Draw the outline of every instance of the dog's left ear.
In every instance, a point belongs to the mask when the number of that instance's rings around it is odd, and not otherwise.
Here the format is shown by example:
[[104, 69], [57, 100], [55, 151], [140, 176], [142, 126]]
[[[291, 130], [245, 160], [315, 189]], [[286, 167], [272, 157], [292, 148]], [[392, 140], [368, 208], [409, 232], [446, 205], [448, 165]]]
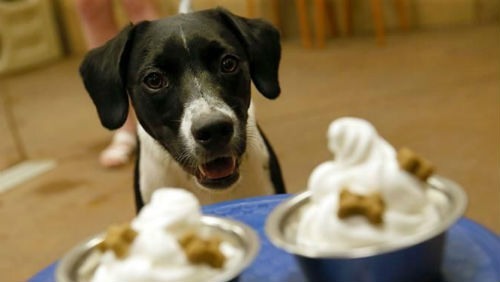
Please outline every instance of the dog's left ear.
[[88, 52], [80, 66], [80, 73], [85, 87], [92, 99], [95, 105], [102, 125], [109, 129], [116, 129], [123, 125], [126, 119], [129, 108], [128, 97], [125, 88], [125, 83], [124, 79], [128, 61], [128, 54], [130, 49], [135, 26], [129, 25], [123, 29], [120, 33], [103, 45]]
[[249, 19], [238, 16], [222, 8], [216, 8], [223, 21], [235, 34], [242, 43], [249, 58], [250, 64], [250, 71], [252, 79], [257, 89], [266, 97], [270, 99], [274, 99], [278, 97], [280, 93], [280, 87], [278, 77], [278, 72], [281, 55], [280, 32], [270, 24], [260, 19]]

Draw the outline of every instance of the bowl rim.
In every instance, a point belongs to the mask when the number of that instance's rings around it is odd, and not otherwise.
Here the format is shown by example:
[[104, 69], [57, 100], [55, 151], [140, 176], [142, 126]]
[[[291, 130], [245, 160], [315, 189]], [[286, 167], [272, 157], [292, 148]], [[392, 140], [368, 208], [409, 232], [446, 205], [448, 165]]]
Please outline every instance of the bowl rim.
[[446, 217], [442, 219], [437, 227], [430, 232], [423, 232], [414, 236], [405, 237], [395, 243], [369, 246], [356, 248], [348, 250], [341, 250], [333, 251], [322, 248], [316, 248], [309, 246], [299, 245], [286, 239], [283, 233], [284, 225], [282, 221], [294, 211], [299, 208], [307, 202], [311, 195], [309, 190], [299, 193], [289, 199], [282, 202], [272, 210], [265, 223], [265, 232], [270, 241], [276, 246], [292, 254], [310, 258], [348, 259], [363, 258], [384, 254], [420, 244], [443, 233], [463, 215], [467, 206], [467, 196], [461, 186], [454, 182], [444, 177], [438, 175], [434, 175], [427, 180], [430, 189], [434, 189], [444, 194], [449, 200], [457, 203], [449, 208], [446, 213]]
[[[242, 244], [246, 246], [246, 251], [242, 260], [237, 267], [229, 269], [208, 280], [214, 282], [229, 281], [241, 274], [243, 270], [247, 268], [252, 263], [256, 257], [260, 248], [260, 241], [258, 236], [254, 230], [244, 223], [231, 219], [208, 215], [201, 215], [201, 221], [203, 225], [217, 228], [236, 237]], [[101, 232], [88, 238], [71, 249], [59, 260], [56, 267], [55, 276], [57, 282], [79, 282], [73, 280], [71, 274], [75, 269], [85, 258], [104, 238], [105, 232]]]

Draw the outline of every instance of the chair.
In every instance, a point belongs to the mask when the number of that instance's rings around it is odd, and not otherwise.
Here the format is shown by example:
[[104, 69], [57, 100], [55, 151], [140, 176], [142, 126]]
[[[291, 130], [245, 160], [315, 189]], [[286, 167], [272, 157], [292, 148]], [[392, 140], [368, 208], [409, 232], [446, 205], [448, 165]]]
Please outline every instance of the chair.
[[[327, 21], [333, 22], [331, 13], [332, 9], [329, 2], [325, 0], [313, 0], [314, 20], [314, 24], [316, 39], [316, 46], [322, 48], [325, 46]], [[296, 0], [296, 6], [299, 19], [299, 27], [303, 46], [307, 48], [312, 47], [313, 43], [309, 25], [307, 8], [307, 4], [306, 0]], [[385, 44], [385, 26], [383, 13], [382, 0], [370, 0], [370, 2], [377, 43], [381, 45]], [[347, 36], [352, 34], [352, 9], [351, 0], [342, 0], [341, 7], [342, 18], [344, 21], [345, 32]], [[400, 27], [404, 30], [409, 29], [409, 21], [407, 11], [407, 0], [393, 0], [398, 14], [399, 22]]]
[[[307, 14], [307, 5], [306, 0], [296, 0], [296, 7], [302, 43], [304, 46], [309, 48], [313, 45], [309, 22]], [[282, 20], [280, 14], [280, 0], [270, 0], [271, 4], [271, 22], [281, 31], [283, 31], [282, 24]], [[326, 33], [325, 27], [323, 23], [326, 16], [333, 17], [328, 12], [333, 10], [329, 9], [323, 9], [321, 13], [319, 9], [315, 9], [315, 25], [317, 34], [322, 34]], [[256, 17], [256, 10], [257, 0], [246, 0], [247, 17]], [[323, 1], [325, 0], [315, 0], [315, 7], [326, 7], [329, 5]], [[326, 37], [326, 34], [320, 37], [322, 38]]]

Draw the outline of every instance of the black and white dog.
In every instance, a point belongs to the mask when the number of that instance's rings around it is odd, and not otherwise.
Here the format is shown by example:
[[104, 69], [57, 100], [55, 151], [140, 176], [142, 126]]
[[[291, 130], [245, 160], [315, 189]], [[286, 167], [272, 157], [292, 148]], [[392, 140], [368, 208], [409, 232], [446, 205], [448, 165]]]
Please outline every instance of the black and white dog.
[[153, 191], [161, 187], [181, 187], [193, 192], [203, 204], [238, 198], [285, 192], [280, 166], [271, 147], [256, 123], [251, 96], [251, 84], [252, 80], [261, 94], [270, 99], [278, 97], [280, 90], [278, 79], [278, 70], [281, 53], [279, 32], [269, 24], [261, 20], [239, 17], [223, 9], [219, 8], [177, 15], [156, 21], [147, 21], [127, 27], [104, 45], [89, 52], [80, 66], [80, 71], [84, 84], [96, 107], [102, 125], [109, 129], [117, 129], [125, 122], [129, 108], [129, 98], [135, 110], [140, 125], [138, 131], [139, 144], [135, 175], [136, 204], [138, 208], [149, 201]]

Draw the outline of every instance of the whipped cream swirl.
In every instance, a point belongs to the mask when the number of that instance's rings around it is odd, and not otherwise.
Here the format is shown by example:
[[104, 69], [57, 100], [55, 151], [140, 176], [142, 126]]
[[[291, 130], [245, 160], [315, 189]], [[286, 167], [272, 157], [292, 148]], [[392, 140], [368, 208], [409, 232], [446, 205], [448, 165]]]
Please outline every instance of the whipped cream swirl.
[[112, 251], [106, 251], [99, 259], [99, 264], [91, 280], [93, 282], [170, 282], [175, 281], [189, 282], [208, 281], [225, 268], [233, 266], [232, 262], [237, 261], [242, 254], [240, 250], [228, 243], [221, 242], [221, 250], [226, 258], [226, 263], [223, 269], [215, 269], [205, 265], [194, 265], [189, 262], [178, 241], [178, 236], [189, 230], [195, 230], [201, 223], [201, 212], [198, 200], [190, 193], [182, 189], [163, 188], [155, 191], [149, 204], [144, 207], [136, 218], [132, 221], [131, 226], [138, 234], [129, 249], [127, 257], [118, 259]]
[[[309, 179], [308, 187], [311, 192], [311, 202], [303, 211], [298, 222], [296, 239], [297, 243], [318, 247], [325, 247], [331, 250], [346, 250], [354, 248], [386, 243], [429, 230], [438, 223], [440, 216], [440, 206], [445, 205], [446, 201], [437, 197], [426, 189], [427, 183], [420, 180], [400, 168], [396, 156], [394, 148], [378, 134], [374, 127], [368, 122], [362, 119], [346, 117], [333, 121], [328, 130], [328, 147], [335, 159], [321, 164], [313, 171]], [[383, 215], [383, 223], [379, 225], [371, 224], [364, 216], [354, 216], [343, 219], [338, 219], [339, 194], [344, 188], [353, 193], [366, 196], [376, 193], [380, 194], [385, 203], [385, 211]]]

